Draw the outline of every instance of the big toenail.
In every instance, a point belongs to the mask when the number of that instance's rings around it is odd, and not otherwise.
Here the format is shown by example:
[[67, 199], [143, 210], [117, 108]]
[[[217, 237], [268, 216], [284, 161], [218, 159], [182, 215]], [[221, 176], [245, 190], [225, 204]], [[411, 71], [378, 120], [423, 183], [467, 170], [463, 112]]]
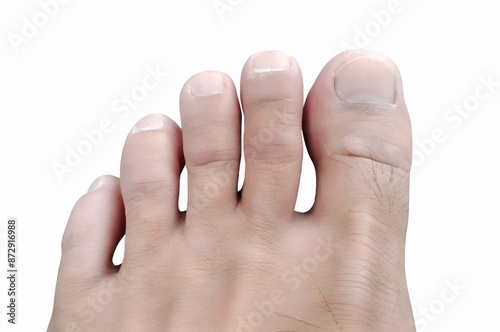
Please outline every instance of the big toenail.
[[131, 133], [135, 133], [152, 130], [156, 130], [160, 129], [164, 127], [166, 122], [166, 118], [163, 115], [159, 114], [151, 114], [140, 120], [137, 123], [133, 128], [131, 132]]
[[281, 52], [277, 51], [267, 51], [265, 52], [261, 52], [254, 55], [251, 60], [252, 64], [252, 68], [254, 72], [259, 73], [263, 73], [285, 71], [291, 69], [291, 64], [290, 57]]
[[109, 180], [108, 176], [101, 176], [96, 179], [95, 179], [91, 185], [88, 190], [88, 192], [94, 191], [99, 189], [106, 185], [109, 181]]
[[225, 81], [223, 77], [219, 73], [213, 72], [205, 72], [197, 75], [191, 79], [187, 85], [189, 93], [193, 95], [199, 97], [204, 97], [219, 94], [224, 90], [225, 86]]
[[345, 63], [337, 69], [334, 75], [334, 80], [335, 90], [339, 98], [344, 101], [354, 103], [360, 103], [382, 105], [394, 104], [395, 100], [394, 67], [388, 62], [378, 58], [369, 56], [363, 56], [349, 61]]

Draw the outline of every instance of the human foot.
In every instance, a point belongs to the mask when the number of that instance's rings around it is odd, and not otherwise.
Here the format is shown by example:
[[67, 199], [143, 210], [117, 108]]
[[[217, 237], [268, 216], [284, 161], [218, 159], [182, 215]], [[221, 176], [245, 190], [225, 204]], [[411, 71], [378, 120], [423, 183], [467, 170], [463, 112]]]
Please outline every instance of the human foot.
[[[251, 57], [244, 67], [241, 82], [241, 99], [244, 112], [244, 149], [246, 168], [243, 190], [237, 193], [238, 174], [241, 151], [241, 115], [234, 85], [228, 76], [215, 72], [199, 73], [187, 82], [181, 93], [182, 132], [169, 118], [152, 114], [138, 122], [127, 138], [123, 153], [120, 179], [108, 176], [99, 179], [75, 206], [65, 232], [53, 314], [48, 331], [339, 331], [343, 332], [380, 331], [415, 332], [404, 272], [404, 249], [408, 210], [408, 190], [411, 155], [411, 128], [404, 102], [400, 75], [393, 63], [382, 55], [365, 51], [351, 51], [340, 54], [327, 64], [319, 76], [303, 106], [301, 72], [295, 60], [278, 52], [262, 52]], [[314, 207], [306, 214], [294, 212], [302, 161], [302, 130], [317, 173], [317, 193]], [[178, 211], [179, 176], [185, 161], [188, 173], [188, 206], [185, 214]], [[124, 261], [118, 268], [112, 264], [112, 255], [126, 228]]]

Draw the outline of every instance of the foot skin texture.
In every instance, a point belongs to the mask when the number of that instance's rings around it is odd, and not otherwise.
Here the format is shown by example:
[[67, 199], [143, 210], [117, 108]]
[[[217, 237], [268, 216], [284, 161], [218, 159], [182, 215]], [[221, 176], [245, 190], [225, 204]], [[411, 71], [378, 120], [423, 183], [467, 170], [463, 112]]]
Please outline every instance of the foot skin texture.
[[[180, 100], [182, 130], [166, 116], [153, 114], [140, 120], [127, 137], [122, 156], [120, 178], [105, 176], [98, 178], [73, 209], [62, 242], [62, 255], [49, 331], [131, 331], [286, 332], [329, 331], [336, 332], [415, 331], [405, 275], [405, 241], [407, 225], [411, 155], [411, 126], [403, 95], [400, 73], [392, 61], [379, 53], [357, 50], [338, 54], [321, 71], [304, 104], [301, 71], [294, 57], [275, 51], [256, 53], [245, 63], [241, 78], [241, 109], [234, 84], [227, 75], [214, 71], [200, 73], [190, 78], [182, 89]], [[316, 194], [314, 206], [306, 214], [295, 211], [303, 153], [303, 137], [316, 171]], [[179, 211], [179, 177], [185, 165], [188, 177], [188, 203], [186, 212]], [[112, 259], [116, 246], [126, 233], [123, 264], [114, 266]], [[238, 191], [239, 165], [243, 155], [245, 163], [244, 186]]]

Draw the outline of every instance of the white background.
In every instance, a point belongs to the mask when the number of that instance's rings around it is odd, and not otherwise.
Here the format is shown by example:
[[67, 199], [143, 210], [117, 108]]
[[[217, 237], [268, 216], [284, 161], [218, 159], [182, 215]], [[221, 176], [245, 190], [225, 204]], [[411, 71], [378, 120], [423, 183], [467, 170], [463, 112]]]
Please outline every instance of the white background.
[[[499, 114], [500, 86], [496, 86], [488, 97], [474, 105], [474, 95], [482, 77], [500, 83], [499, 14], [492, 0], [456, 1], [404, 0], [318, 1], [220, 0], [232, 4], [231, 10], [221, 14], [214, 9], [214, 0], [170, 1], [66, 1], [48, 21], [16, 48], [11, 41], [14, 34], [21, 36], [26, 20], [44, 22], [40, 2], [33, 0], [1, 1], [0, 11], [0, 209], [2, 252], [5, 247], [6, 222], [9, 217], [18, 217], [20, 225], [19, 325], [13, 327], [6, 324], [6, 278], [0, 282], [0, 331], [42, 331], [46, 328], [51, 312], [60, 251], [60, 241], [71, 207], [99, 174], [119, 174], [120, 153], [126, 134], [138, 119], [150, 113], [161, 112], [179, 122], [178, 95], [184, 81], [200, 70], [215, 69], [229, 73], [238, 86], [241, 66], [252, 53], [266, 49], [278, 49], [294, 55], [302, 67], [306, 93], [324, 64], [346, 44], [372, 49], [386, 54], [397, 63], [403, 75], [406, 99], [411, 113], [416, 151], [411, 190], [411, 214], [407, 245], [407, 275], [413, 305], [420, 331], [498, 331], [499, 291], [499, 169], [500, 118]], [[82, 131], [96, 128], [103, 118], [111, 119], [114, 129], [78, 165], [58, 179], [52, 167], [55, 162], [65, 162], [68, 147], [73, 148], [84, 139]], [[157, 66], [170, 75], [136, 108], [123, 118], [112, 112], [112, 103], [141, 83], [147, 68]], [[311, 164], [307, 161], [297, 208], [306, 211], [312, 202], [314, 177]], [[449, 109], [467, 102], [471, 105], [463, 117], [450, 119]], [[377, 23], [375, 12], [391, 7], [390, 3], [398, 4], [391, 17]], [[436, 129], [444, 133], [446, 140], [421, 147]], [[449, 284], [458, 282], [462, 286], [449, 301]], [[4, 270], [6, 254], [2, 254], [0, 264]]]

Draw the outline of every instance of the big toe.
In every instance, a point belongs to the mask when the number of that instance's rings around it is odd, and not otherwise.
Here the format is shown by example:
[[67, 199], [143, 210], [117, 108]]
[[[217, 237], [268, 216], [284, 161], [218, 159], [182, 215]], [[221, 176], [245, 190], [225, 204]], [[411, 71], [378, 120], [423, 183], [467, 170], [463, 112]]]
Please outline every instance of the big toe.
[[305, 108], [304, 127], [307, 146], [317, 170], [318, 176], [317, 197], [314, 212], [333, 214], [362, 213], [368, 215], [389, 217], [388, 222], [407, 212], [409, 171], [411, 163], [411, 126], [403, 95], [400, 73], [392, 61], [377, 53], [357, 50], [342, 53], [327, 64], [316, 81], [308, 97]]
[[[333, 281], [350, 290], [346, 305], [352, 308], [365, 308], [374, 314], [375, 320], [365, 322], [385, 330], [412, 331], [410, 304], [408, 300], [404, 270], [404, 249], [408, 212], [409, 173], [411, 162], [411, 129], [409, 117], [404, 101], [400, 74], [394, 63], [382, 55], [372, 52], [357, 50], [342, 53], [330, 61], [321, 72], [308, 97], [304, 111], [304, 130], [307, 147], [317, 170], [317, 197], [310, 215], [323, 221], [323, 226], [331, 232], [341, 236], [338, 257], [347, 259], [338, 267]], [[352, 322], [348, 316], [338, 316], [339, 321], [349, 326]], [[397, 327], [391, 322], [401, 321], [401, 317], [407, 317]], [[357, 279], [345, 279], [355, 274]]]

